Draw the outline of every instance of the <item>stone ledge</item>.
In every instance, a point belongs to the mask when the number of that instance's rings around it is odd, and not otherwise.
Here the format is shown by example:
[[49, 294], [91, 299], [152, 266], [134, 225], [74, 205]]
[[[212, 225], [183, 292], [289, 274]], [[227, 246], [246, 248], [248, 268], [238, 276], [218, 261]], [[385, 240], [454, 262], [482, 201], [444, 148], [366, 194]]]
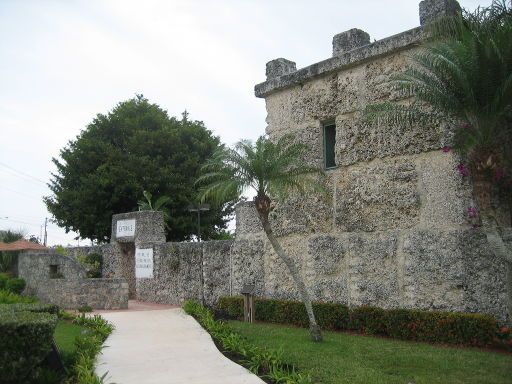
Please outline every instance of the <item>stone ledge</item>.
[[405, 49], [413, 45], [417, 44], [424, 39], [424, 31], [423, 27], [417, 27], [407, 31], [385, 38], [368, 45], [363, 46], [337, 56], [319, 62], [291, 73], [277, 77], [256, 85], [255, 90], [256, 97], [263, 98], [274, 92], [287, 88], [294, 85], [301, 84], [311, 79], [344, 69], [349, 67], [380, 56]]

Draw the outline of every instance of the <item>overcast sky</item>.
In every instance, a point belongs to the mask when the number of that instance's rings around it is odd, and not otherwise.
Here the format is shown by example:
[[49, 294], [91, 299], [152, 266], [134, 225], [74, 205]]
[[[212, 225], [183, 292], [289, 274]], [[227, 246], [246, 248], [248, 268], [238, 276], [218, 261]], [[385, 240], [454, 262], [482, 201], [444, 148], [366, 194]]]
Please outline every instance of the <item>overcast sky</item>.
[[[356, 27], [367, 31], [372, 39], [380, 39], [419, 25], [417, 0], [247, 1], [176, 1], [120, 1], [68, 0], [54, 1], [0, 0], [0, 229], [23, 229], [27, 235], [39, 235], [45, 217], [51, 218], [41, 198], [50, 193], [46, 185], [54, 168], [51, 159], [90, 122], [97, 113], [106, 113], [118, 103], [140, 93], [176, 117], [186, 109], [192, 119], [201, 120], [224, 142], [230, 144], [241, 138], [254, 139], [264, 133], [266, 112], [264, 101], [253, 96], [254, 85], [265, 80], [265, 62], [282, 57], [295, 61], [300, 68], [330, 57], [334, 34]], [[53, 223], [48, 226], [48, 244], [77, 244], [74, 234], [67, 234]], [[462, 7], [473, 9], [479, 4], [488, 5], [490, 1], [462, 0]]]

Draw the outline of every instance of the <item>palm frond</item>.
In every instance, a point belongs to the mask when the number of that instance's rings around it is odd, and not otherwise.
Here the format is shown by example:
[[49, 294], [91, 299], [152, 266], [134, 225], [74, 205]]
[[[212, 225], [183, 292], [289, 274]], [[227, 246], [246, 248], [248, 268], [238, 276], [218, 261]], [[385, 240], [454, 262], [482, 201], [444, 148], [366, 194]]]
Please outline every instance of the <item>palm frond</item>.
[[510, 135], [510, 119], [512, 115], [512, 5], [510, 1], [494, 0], [489, 7], [479, 8], [473, 13], [464, 11], [463, 15], [442, 19], [426, 28], [431, 37], [422, 47], [420, 51], [411, 57], [412, 66], [401, 73], [391, 76], [385, 84], [414, 97], [414, 101], [406, 104], [399, 102], [385, 102], [368, 106], [364, 110], [365, 117], [370, 121], [396, 125], [411, 125], [444, 119], [463, 122], [460, 126], [453, 127], [455, 135], [455, 146], [463, 155], [475, 151], [483, 150], [487, 151], [494, 146], [498, 151], [506, 135]]
[[168, 196], [160, 196], [155, 202], [153, 205], [153, 210], [157, 210], [156, 211], [160, 210], [168, 204], [171, 200], [172, 199]]
[[319, 168], [310, 166], [304, 163], [303, 158], [308, 148], [306, 145], [296, 142], [292, 136], [286, 135], [274, 142], [263, 135], [254, 142], [246, 140], [239, 141], [233, 148], [223, 147], [213, 155], [211, 159], [203, 166], [201, 175], [195, 183], [200, 187], [201, 200], [210, 199], [214, 201], [221, 201], [234, 194], [239, 195], [252, 188], [257, 194], [271, 195], [277, 198], [283, 198], [289, 193], [295, 190], [301, 193], [307, 193], [320, 190], [322, 185], [308, 176], [322, 173]]

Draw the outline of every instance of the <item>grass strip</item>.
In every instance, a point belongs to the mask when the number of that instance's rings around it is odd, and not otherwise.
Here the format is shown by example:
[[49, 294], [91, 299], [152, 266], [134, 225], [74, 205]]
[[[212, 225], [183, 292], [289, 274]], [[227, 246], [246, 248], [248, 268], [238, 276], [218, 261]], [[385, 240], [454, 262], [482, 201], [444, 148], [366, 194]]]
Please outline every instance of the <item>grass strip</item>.
[[245, 338], [253, 345], [275, 349], [282, 349], [287, 361], [309, 371], [314, 383], [331, 384], [351, 383], [358, 384], [405, 384], [409, 383], [420, 384], [500, 384], [511, 383], [512, 373], [512, 354], [480, 350], [475, 348], [438, 346], [420, 342], [396, 340], [380, 337], [342, 332], [324, 331], [324, 341], [320, 343], [310, 343], [307, 330], [298, 327], [264, 323], [251, 324], [238, 321], [230, 321], [228, 326]]
[[213, 313], [208, 309], [194, 301], [186, 301], [183, 307], [186, 312], [197, 320], [210, 334], [214, 340], [219, 345], [226, 356], [236, 361], [269, 383], [304, 384], [313, 384], [309, 374], [298, 372], [294, 366], [283, 362], [281, 351], [272, 350], [262, 346], [256, 346], [236, 332], [224, 322], [215, 320]]

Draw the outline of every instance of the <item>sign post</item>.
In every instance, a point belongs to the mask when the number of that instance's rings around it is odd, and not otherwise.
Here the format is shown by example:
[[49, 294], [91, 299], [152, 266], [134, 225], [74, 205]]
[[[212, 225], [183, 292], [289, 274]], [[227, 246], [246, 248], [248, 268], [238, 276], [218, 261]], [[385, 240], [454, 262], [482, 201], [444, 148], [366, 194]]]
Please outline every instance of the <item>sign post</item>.
[[255, 286], [253, 285], [244, 285], [241, 292], [243, 294], [244, 298], [244, 321], [246, 322], [253, 323], [254, 321], [254, 294]]

